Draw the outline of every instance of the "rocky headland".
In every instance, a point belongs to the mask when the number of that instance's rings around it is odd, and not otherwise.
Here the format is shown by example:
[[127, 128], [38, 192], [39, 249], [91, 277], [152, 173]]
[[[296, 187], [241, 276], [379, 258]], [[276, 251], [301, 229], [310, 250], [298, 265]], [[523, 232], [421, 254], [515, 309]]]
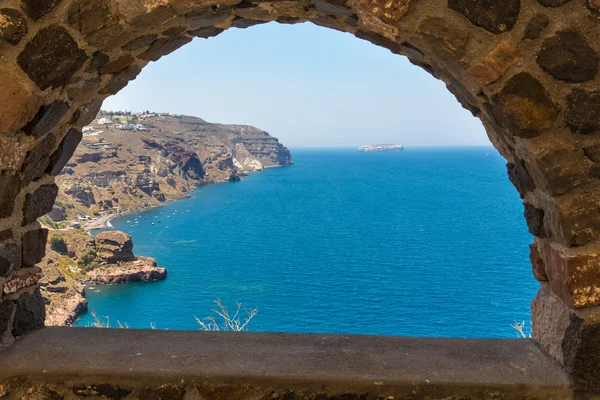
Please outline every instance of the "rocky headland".
[[95, 237], [97, 259], [100, 260], [94, 268], [90, 270], [82, 280], [85, 283], [116, 284], [120, 283], [153, 281], [165, 279], [167, 275], [167, 269], [158, 267], [155, 259], [150, 257], [135, 256], [133, 252], [133, 243], [129, 235], [120, 231], [107, 231], [99, 234]]
[[92, 124], [84, 128], [83, 139], [71, 159], [57, 179], [59, 189], [54, 222], [69, 220], [76, 221], [82, 218], [93, 219], [105, 214], [130, 212], [186, 197], [197, 186], [210, 183], [239, 181], [244, 175], [271, 167], [293, 164], [289, 150], [266, 132], [253, 126], [215, 124], [190, 116], [150, 113], [141, 114], [101, 112]]
[[100, 233], [94, 238], [80, 231], [66, 229], [64, 230], [51, 230], [45, 256], [40, 266], [44, 276], [41, 280], [41, 292], [46, 305], [46, 325], [70, 325], [77, 317], [88, 308], [85, 296], [85, 285], [96, 284], [113, 284], [130, 282], [153, 281], [165, 279], [167, 275], [166, 269], [158, 267], [155, 258], [136, 256], [133, 252], [133, 243], [129, 235], [120, 231], [108, 231]]
[[166, 279], [167, 269], [158, 267], [154, 258], [134, 255], [132, 237], [121, 231], [105, 231], [92, 238], [86, 231], [106, 227], [113, 216], [163, 204], [169, 201], [185, 198], [198, 185], [222, 182], [237, 182], [249, 173], [268, 168], [293, 164], [289, 150], [266, 132], [253, 126], [213, 124], [196, 117], [155, 113], [106, 112], [102, 110], [93, 123], [84, 128], [82, 140], [71, 159], [56, 180], [58, 187], [58, 197], [52, 212], [39, 219], [50, 231], [45, 257], [39, 266], [42, 275], [42, 293], [46, 306], [46, 325], [69, 325], [88, 308], [85, 292], [85, 285], [152, 281]]

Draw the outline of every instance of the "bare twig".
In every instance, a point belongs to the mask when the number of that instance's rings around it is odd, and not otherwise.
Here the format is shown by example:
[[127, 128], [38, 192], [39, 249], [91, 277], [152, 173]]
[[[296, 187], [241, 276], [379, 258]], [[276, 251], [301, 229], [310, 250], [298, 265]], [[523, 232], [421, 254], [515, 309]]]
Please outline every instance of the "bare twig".
[[[200, 327], [200, 329], [207, 331], [246, 331], [249, 323], [258, 312], [258, 308], [250, 309], [242, 308], [242, 303], [236, 302], [237, 307], [235, 313], [230, 314], [228, 309], [219, 298], [214, 302], [218, 307], [211, 309], [211, 315], [201, 320], [200, 318], [195, 317], [197, 323]], [[220, 325], [217, 321], [215, 315], [223, 320]], [[245, 315], [242, 320], [240, 316], [242, 309]]]
[[525, 324], [526, 324], [524, 320], [520, 323], [516, 321], [515, 321], [511, 324], [510, 324], [512, 328], [514, 328], [517, 332], [517, 337], [522, 338], [530, 338], [532, 334], [527, 335], [524, 331]]

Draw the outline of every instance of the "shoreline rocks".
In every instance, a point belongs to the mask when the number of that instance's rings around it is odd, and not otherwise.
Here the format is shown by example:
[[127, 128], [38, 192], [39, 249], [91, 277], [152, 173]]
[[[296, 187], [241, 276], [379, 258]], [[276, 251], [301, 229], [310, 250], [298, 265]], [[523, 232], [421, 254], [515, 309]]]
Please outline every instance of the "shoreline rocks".
[[56, 246], [49, 242], [46, 248], [46, 256], [40, 265], [44, 275], [41, 281], [41, 293], [46, 309], [45, 325], [70, 326], [78, 316], [88, 310], [88, 303], [85, 292], [85, 286], [95, 284], [117, 284], [133, 282], [148, 282], [162, 280], [167, 277], [167, 269], [158, 266], [155, 258], [138, 256], [133, 253], [133, 243], [130, 235], [120, 231], [108, 231], [100, 233], [94, 238], [90, 238], [86, 233], [69, 230], [51, 230], [51, 236], [55, 239], [50, 242], [62, 241], [66, 249], [60, 253], [55, 251]]
[[88, 273], [86, 278], [81, 280], [85, 285], [94, 284], [117, 284], [133, 282], [147, 282], [163, 280], [167, 277], [167, 272], [166, 268], [158, 267], [155, 259], [148, 257], [138, 257], [134, 261], [115, 264], [110, 264], [98, 267]]

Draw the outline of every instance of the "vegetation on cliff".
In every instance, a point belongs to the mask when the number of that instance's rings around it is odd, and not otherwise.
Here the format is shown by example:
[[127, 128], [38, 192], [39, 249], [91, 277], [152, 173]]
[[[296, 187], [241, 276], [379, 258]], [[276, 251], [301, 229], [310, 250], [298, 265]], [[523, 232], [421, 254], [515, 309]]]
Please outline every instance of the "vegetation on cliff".
[[97, 283], [108, 284], [138, 281], [152, 281], [166, 278], [167, 273], [166, 269], [158, 267], [154, 258], [136, 256], [133, 252], [133, 244], [130, 236], [121, 231], [109, 231], [98, 234], [94, 239], [79, 230], [64, 229], [50, 231], [45, 257], [40, 265], [44, 275], [41, 281], [41, 292], [46, 305], [46, 325], [70, 325], [80, 313], [87, 309], [84, 285]]

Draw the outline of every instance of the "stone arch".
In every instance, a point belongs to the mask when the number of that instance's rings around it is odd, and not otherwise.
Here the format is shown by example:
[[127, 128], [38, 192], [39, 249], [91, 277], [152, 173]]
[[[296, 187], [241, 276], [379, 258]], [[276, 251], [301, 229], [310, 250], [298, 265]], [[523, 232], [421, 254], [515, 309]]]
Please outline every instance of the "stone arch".
[[197, 38], [210, 38], [230, 27], [244, 28], [271, 21], [283, 23], [312, 22], [320, 26], [345, 31], [403, 56], [443, 81], [462, 105], [483, 121], [491, 141], [507, 160], [508, 175], [522, 197], [529, 230], [536, 237], [530, 251], [533, 270], [542, 287], [533, 303], [533, 338], [571, 374], [580, 390], [600, 391], [600, 290], [599, 234], [600, 230], [600, 79], [598, 75], [600, 43], [600, 2], [591, 0], [180, 0], [0, 0], [0, 283], [3, 291], [0, 306], [0, 336], [4, 344], [43, 325], [44, 305], [38, 289], [39, 270], [35, 266], [43, 257], [47, 233], [35, 220], [50, 210], [57, 193], [54, 181], [81, 139], [80, 129], [94, 118], [104, 98], [118, 92], [148, 64]]

